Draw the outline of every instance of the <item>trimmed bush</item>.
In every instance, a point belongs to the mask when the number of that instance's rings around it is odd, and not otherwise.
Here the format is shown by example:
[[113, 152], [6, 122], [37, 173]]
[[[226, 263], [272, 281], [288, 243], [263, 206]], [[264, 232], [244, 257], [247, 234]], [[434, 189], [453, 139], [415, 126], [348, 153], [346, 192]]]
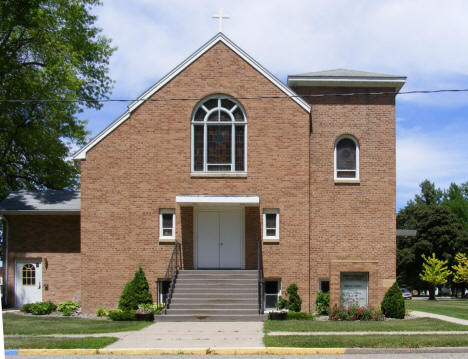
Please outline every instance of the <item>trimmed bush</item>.
[[29, 304], [25, 304], [21, 309], [21, 311], [35, 315], [46, 315], [56, 310], [56, 305], [49, 301], [48, 302], [44, 302]]
[[314, 316], [310, 313], [306, 312], [293, 312], [289, 311], [288, 313], [287, 311], [287, 319], [290, 320], [314, 320]]
[[67, 301], [59, 304], [57, 308], [57, 311], [61, 312], [64, 316], [69, 316], [76, 312], [80, 307], [81, 306], [77, 303], [72, 301]]
[[321, 291], [320, 290], [317, 294], [315, 302], [315, 308], [318, 315], [328, 315], [329, 307], [329, 293], [325, 293]]
[[404, 319], [405, 315], [405, 302], [403, 297], [402, 292], [397, 283], [395, 282], [387, 291], [381, 304], [381, 308], [386, 317], [400, 319]]
[[115, 309], [113, 310], [109, 310], [108, 312], [108, 316], [111, 320], [116, 321], [131, 321], [135, 320], [135, 311], [131, 310], [132, 311], [124, 311], [120, 309]]
[[279, 299], [277, 306], [278, 309], [286, 309], [290, 311], [296, 312], [300, 312], [302, 303], [302, 301], [300, 297], [297, 292], [298, 291], [298, 287], [294, 282], [287, 287], [286, 292], [288, 295], [288, 299], [281, 297]]
[[342, 321], [353, 321], [360, 320], [364, 321], [375, 320], [377, 321], [385, 319], [385, 315], [380, 311], [378, 311], [370, 307], [361, 307], [357, 305], [353, 305], [346, 307], [339, 307], [335, 306], [329, 310], [329, 320]]
[[138, 309], [138, 304], [152, 304], [153, 302], [152, 296], [149, 290], [149, 286], [145, 275], [141, 267], [140, 267], [135, 273], [134, 278], [126, 284], [123, 290], [119, 300], [118, 308], [124, 311], [134, 310]]

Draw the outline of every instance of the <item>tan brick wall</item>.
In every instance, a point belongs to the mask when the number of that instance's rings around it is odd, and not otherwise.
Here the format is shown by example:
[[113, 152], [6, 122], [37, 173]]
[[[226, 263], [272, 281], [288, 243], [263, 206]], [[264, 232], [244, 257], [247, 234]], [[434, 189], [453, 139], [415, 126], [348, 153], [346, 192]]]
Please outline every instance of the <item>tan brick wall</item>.
[[[332, 304], [339, 303], [339, 271], [355, 272], [364, 271], [370, 272], [370, 303], [375, 306], [379, 304], [387, 288], [382, 282], [386, 279], [395, 279], [396, 254], [395, 191], [395, 119], [394, 96], [348, 96], [338, 97], [304, 97], [312, 106], [312, 132], [310, 144], [311, 155], [310, 168], [310, 264], [311, 274], [310, 278], [311, 300], [314, 301], [318, 288], [319, 278], [330, 278]], [[334, 144], [337, 138], [344, 134], [354, 135], [360, 145], [360, 184], [334, 184]], [[363, 92], [384, 91], [392, 91], [392, 89], [322, 88], [303, 88], [293, 88], [298, 94]], [[330, 265], [332, 260], [352, 260], [344, 267]], [[372, 262], [367, 263], [364, 268], [363, 260]]]
[[[253, 194], [261, 196], [261, 208], [279, 208], [281, 215], [281, 237], [279, 245], [263, 247], [265, 276], [282, 277], [284, 286], [292, 282], [298, 283], [306, 309], [309, 304], [309, 272], [307, 264], [309, 260], [309, 213], [308, 209], [309, 187], [309, 145], [309, 115], [291, 99], [279, 98], [266, 100], [241, 100], [248, 118], [248, 178], [191, 178], [190, 173], [190, 154], [191, 114], [198, 101], [148, 102], [139, 107], [126, 122], [121, 125], [90, 151], [81, 165], [82, 175], [82, 299], [84, 312], [93, 312], [98, 305], [115, 307], [125, 282], [131, 278], [137, 266], [141, 264], [146, 273], [152, 292], [156, 294], [155, 279], [163, 276], [172, 247], [158, 243], [158, 216], [160, 208], [176, 208], [178, 240], [182, 235], [180, 209], [175, 202], [175, 196], [181, 194]], [[276, 96], [285, 94], [223, 44], [218, 43], [155, 94], [153, 98], [203, 98], [212, 94], [225, 94], [235, 97]], [[251, 265], [252, 259], [249, 255], [246, 264]]]
[[[27, 258], [42, 259], [42, 293], [43, 301], [50, 300], [57, 304], [63, 301], [69, 300], [80, 301], [81, 274], [80, 261], [80, 215], [16, 215], [14, 216], [7, 216], [9, 225], [8, 234], [8, 305], [14, 305], [15, 259]], [[48, 283], [48, 291], [44, 288]]]

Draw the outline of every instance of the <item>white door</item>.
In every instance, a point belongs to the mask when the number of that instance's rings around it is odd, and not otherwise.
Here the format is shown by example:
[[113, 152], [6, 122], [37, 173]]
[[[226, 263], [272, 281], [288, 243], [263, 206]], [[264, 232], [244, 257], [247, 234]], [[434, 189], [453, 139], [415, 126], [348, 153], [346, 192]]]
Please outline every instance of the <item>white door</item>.
[[42, 259], [16, 259], [15, 278], [15, 304], [17, 308], [28, 303], [42, 302]]
[[214, 210], [210, 210], [200, 209], [197, 215], [196, 232], [197, 244], [197, 268], [206, 268], [218, 269], [222, 268], [229, 269], [240, 269], [243, 265], [243, 232], [242, 209]]

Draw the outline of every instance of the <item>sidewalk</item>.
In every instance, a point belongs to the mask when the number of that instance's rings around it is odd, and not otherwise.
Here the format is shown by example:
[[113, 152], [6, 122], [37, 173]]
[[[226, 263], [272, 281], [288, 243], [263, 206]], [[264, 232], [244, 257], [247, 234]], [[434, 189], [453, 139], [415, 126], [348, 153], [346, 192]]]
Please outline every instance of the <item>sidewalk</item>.
[[331, 331], [323, 332], [270, 332], [265, 335], [272, 336], [331, 336], [335, 335], [344, 336], [349, 336], [378, 335], [461, 335], [468, 335], [468, 331], [359, 331], [337, 332], [329, 332]]
[[411, 310], [411, 314], [416, 317], [426, 317], [433, 318], [449, 322], [468, 326], [468, 320], [461, 319], [453, 317], [442, 315], [425, 312]]

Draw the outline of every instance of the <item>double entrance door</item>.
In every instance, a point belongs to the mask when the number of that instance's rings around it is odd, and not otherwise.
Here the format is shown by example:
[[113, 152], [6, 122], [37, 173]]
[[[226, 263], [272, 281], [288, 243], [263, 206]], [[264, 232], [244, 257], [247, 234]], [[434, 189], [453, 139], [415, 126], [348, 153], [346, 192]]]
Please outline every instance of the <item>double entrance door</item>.
[[196, 256], [195, 266], [199, 269], [242, 269], [244, 266], [244, 211], [242, 207], [226, 208], [198, 208], [195, 212], [195, 224], [194, 228]]

